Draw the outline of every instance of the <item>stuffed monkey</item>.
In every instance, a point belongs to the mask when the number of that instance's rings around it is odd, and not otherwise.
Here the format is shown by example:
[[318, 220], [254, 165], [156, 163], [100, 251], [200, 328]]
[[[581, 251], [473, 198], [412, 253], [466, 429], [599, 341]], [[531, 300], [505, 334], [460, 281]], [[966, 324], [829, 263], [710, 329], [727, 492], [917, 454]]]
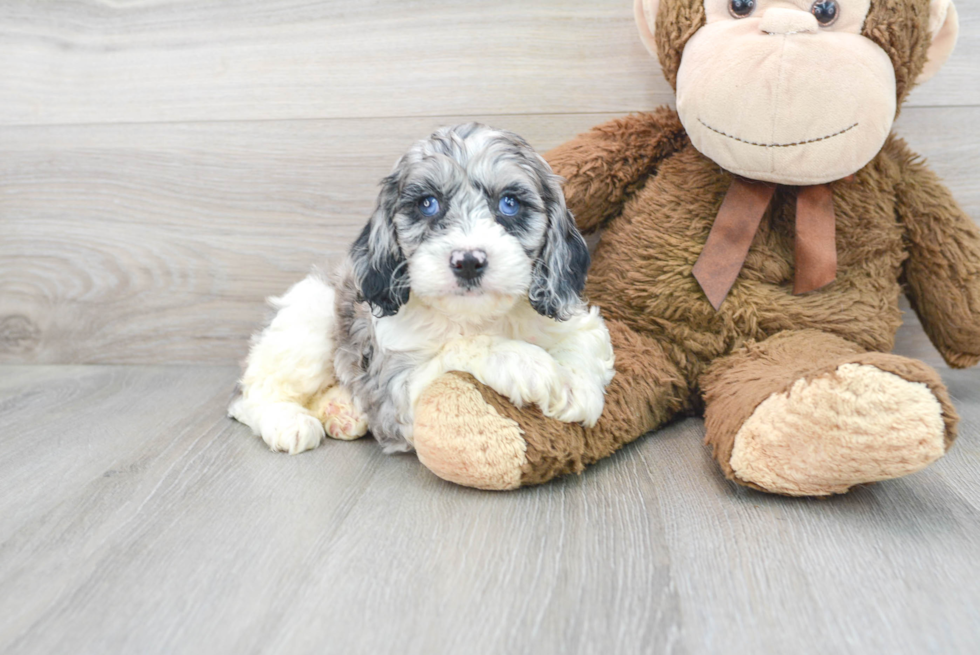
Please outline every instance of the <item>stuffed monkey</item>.
[[935, 175], [889, 130], [912, 85], [934, 74], [948, 57], [958, 33], [957, 12], [949, 0], [636, 0], [636, 14], [642, 39], [658, 58], [677, 95], [677, 111], [665, 108], [603, 124], [548, 153], [547, 160], [564, 179], [567, 201], [583, 234], [603, 230], [586, 286], [587, 301], [601, 307], [615, 345], [616, 371], [600, 421], [592, 429], [546, 418], [534, 407], [517, 408], [467, 375], [451, 373], [437, 380], [423, 395], [416, 412], [415, 447], [422, 462], [443, 479], [479, 488], [510, 489], [578, 471], [677, 416], [704, 412], [707, 440], [724, 475], [740, 484], [781, 495], [816, 496], [843, 493], [854, 485], [904, 476], [936, 462], [954, 442], [957, 416], [939, 375], [924, 363], [889, 353], [901, 320], [898, 297], [905, 292], [932, 342], [952, 367], [969, 367], [980, 361], [980, 232]]

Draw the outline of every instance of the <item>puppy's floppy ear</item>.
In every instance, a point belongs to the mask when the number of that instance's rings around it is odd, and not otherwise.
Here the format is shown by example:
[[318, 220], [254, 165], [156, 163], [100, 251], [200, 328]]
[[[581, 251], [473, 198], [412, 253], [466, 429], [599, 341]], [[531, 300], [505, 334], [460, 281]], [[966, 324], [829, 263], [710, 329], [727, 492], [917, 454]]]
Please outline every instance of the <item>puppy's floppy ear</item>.
[[545, 161], [536, 155], [538, 161], [535, 169], [539, 176], [548, 219], [544, 244], [532, 271], [532, 278], [528, 294], [531, 304], [538, 313], [557, 320], [566, 320], [574, 309], [582, 303], [581, 296], [590, 262], [590, 255], [584, 239], [576, 227], [574, 219], [566, 206], [559, 177], [553, 174]]
[[362, 299], [371, 305], [372, 313], [379, 318], [396, 314], [401, 306], [408, 301], [410, 289], [407, 262], [398, 244], [394, 223], [398, 199], [399, 162], [395, 172], [383, 180], [376, 208], [371, 218], [351, 248], [350, 255]]

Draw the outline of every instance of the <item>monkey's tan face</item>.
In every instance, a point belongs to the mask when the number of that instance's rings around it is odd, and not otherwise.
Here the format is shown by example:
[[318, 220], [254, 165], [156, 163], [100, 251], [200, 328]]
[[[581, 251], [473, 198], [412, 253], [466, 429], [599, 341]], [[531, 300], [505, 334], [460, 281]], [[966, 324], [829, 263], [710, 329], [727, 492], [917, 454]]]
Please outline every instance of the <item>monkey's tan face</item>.
[[695, 147], [725, 169], [748, 178], [784, 184], [818, 184], [840, 179], [861, 169], [881, 150], [896, 115], [896, 84], [894, 70], [887, 54], [876, 44], [860, 34], [871, 0], [705, 0], [706, 23], [685, 46], [677, 78], [677, 111]]

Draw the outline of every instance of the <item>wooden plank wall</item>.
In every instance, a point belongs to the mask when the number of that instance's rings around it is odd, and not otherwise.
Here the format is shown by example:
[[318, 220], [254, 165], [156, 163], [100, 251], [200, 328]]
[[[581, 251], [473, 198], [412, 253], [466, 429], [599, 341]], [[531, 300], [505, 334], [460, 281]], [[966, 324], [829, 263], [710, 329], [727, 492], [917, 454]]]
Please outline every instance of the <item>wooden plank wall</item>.
[[[131, 2], [5, 0], [0, 11], [0, 363], [232, 363], [244, 356], [248, 336], [264, 319], [263, 297], [281, 291], [315, 264], [341, 254], [369, 213], [378, 181], [409, 144], [442, 124], [477, 119], [517, 131], [544, 150], [608, 118], [672, 101], [670, 89], [635, 35], [630, 0], [463, 1], [337, 0], [315, 3], [296, 0], [162, 0]], [[980, 218], [980, 65], [980, 8], [961, 1], [962, 37], [957, 51], [940, 76], [913, 94], [896, 128], [916, 149], [928, 157], [973, 217]]]

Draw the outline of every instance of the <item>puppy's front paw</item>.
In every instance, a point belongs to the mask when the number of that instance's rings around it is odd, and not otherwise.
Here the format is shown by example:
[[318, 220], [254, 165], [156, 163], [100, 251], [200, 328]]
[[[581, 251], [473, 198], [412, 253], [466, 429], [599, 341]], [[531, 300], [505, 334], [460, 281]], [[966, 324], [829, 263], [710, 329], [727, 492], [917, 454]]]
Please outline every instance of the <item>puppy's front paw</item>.
[[601, 387], [571, 376], [561, 385], [556, 387], [548, 406], [542, 408], [542, 413], [546, 416], [565, 422], [581, 423], [587, 427], [593, 427], [601, 415], [604, 404], [604, 393]]
[[271, 450], [295, 454], [318, 447], [324, 436], [324, 427], [319, 420], [305, 411], [302, 407], [288, 403], [269, 406], [260, 418], [260, 430], [262, 438]]
[[476, 377], [519, 407], [526, 403], [533, 403], [545, 408], [550, 404], [556, 384], [561, 385], [557, 364], [549, 354], [538, 346], [517, 341], [509, 341], [494, 347], [488, 356], [483, 374], [473, 373]]
[[602, 413], [604, 402], [603, 387], [570, 370], [564, 368], [546, 351], [535, 345], [513, 341], [494, 348], [487, 362], [487, 379], [484, 383], [508, 398], [517, 406], [527, 403], [538, 404], [544, 415], [565, 422], [581, 423], [588, 427], [594, 426]]
[[334, 386], [318, 398], [312, 410], [315, 416], [323, 423], [327, 433], [331, 438], [343, 440], [352, 440], [357, 439], [365, 435], [368, 429], [367, 417], [358, 410], [349, 391], [341, 386]]

